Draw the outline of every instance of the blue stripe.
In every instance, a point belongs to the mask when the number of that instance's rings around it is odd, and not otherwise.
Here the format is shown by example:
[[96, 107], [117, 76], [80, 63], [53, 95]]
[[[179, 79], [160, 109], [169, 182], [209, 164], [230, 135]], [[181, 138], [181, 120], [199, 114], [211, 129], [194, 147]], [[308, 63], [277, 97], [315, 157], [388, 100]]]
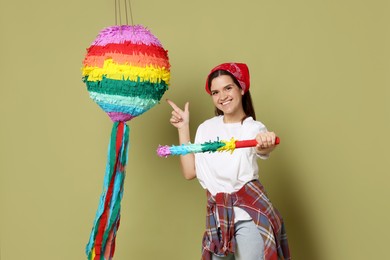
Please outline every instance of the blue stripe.
[[111, 112], [119, 112], [131, 115], [135, 117], [136, 116], [138, 116], [142, 114], [148, 110], [156, 104], [151, 102], [150, 102], [143, 107], [138, 106], [134, 105], [125, 106], [121, 105], [110, 104], [102, 102], [96, 102], [106, 113]]

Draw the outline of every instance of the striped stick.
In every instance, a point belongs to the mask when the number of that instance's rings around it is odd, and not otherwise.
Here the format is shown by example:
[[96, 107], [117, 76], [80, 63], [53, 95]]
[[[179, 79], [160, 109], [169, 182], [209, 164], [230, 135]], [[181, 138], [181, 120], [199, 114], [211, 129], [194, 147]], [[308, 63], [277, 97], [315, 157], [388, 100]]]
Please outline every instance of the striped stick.
[[[157, 148], [157, 152], [158, 156], [163, 157], [167, 157], [171, 155], [185, 155], [191, 153], [217, 152], [230, 151], [232, 154], [235, 149], [240, 148], [254, 147], [258, 144], [256, 139], [244, 140], [236, 140], [232, 137], [229, 141], [221, 140], [207, 142], [200, 144], [193, 144], [189, 143], [187, 144], [183, 144], [179, 146], [161, 146], [161, 145]], [[276, 136], [275, 143], [277, 146], [280, 142], [280, 138]]]

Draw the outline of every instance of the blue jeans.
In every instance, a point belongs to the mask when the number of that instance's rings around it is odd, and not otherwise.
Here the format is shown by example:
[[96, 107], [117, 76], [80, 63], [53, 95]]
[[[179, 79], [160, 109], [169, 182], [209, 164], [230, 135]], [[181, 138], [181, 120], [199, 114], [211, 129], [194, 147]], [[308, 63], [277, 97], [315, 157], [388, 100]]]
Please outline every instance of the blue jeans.
[[219, 257], [212, 254], [212, 260], [263, 260], [264, 256], [264, 242], [262, 237], [257, 227], [253, 221], [249, 220], [250, 221], [240, 221], [235, 224], [235, 230], [236, 248], [234, 256], [231, 254], [226, 257]]

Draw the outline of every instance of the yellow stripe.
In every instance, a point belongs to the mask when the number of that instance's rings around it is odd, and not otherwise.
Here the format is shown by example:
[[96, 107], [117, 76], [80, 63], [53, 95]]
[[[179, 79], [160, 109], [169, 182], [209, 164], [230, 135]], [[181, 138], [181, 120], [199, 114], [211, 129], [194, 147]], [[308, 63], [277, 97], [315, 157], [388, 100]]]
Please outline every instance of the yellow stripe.
[[162, 80], [168, 84], [169, 84], [170, 75], [170, 71], [163, 67], [162, 68], [150, 66], [142, 67], [133, 66], [117, 64], [111, 59], [104, 60], [103, 68], [90, 66], [85, 66], [82, 70], [82, 76], [88, 76], [88, 81], [102, 81], [103, 75], [107, 78], [116, 80], [120, 80], [127, 79], [125, 80], [137, 81], [139, 77], [141, 81], [149, 81], [152, 83], [160, 83]]
[[231, 138], [230, 141], [221, 140], [219, 141], [224, 143], [226, 144], [222, 147], [216, 150], [221, 152], [224, 151], [230, 151], [232, 154], [233, 152], [234, 151], [236, 147], [235, 146], [235, 141], [237, 141], [233, 138]]

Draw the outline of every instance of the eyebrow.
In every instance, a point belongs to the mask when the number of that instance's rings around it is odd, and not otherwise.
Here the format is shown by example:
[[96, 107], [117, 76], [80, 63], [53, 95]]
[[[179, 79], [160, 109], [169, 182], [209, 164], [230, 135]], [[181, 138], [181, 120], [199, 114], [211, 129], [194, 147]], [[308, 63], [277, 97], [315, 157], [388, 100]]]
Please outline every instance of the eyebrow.
[[[223, 87], [224, 90], [226, 87], [233, 86], [234, 86], [234, 85], [233, 83], [230, 83]], [[219, 91], [217, 90], [211, 90], [210, 88], [211, 93], [212, 92]]]

